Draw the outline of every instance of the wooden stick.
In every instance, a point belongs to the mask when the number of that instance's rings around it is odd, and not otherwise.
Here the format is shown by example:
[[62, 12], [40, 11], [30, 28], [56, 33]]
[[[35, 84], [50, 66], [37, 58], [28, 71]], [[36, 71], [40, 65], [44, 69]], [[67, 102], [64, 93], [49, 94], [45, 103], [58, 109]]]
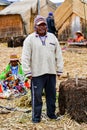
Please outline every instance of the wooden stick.
[[67, 78], [70, 79], [70, 76], [68, 72], [67, 74]]
[[75, 77], [76, 81], [76, 86], [78, 86], [78, 75], [76, 73]]

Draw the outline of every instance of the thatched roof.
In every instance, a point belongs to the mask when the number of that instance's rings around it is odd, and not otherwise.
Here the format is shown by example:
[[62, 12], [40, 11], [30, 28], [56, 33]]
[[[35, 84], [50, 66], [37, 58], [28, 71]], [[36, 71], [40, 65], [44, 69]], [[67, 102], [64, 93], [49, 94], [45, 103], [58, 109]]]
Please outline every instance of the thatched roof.
[[21, 14], [19, 15], [24, 16], [25, 12], [29, 12], [28, 11], [30, 12], [32, 9], [32, 13], [35, 13], [36, 11], [37, 5], [36, 7], [37, 3], [37, 0], [26, 0], [19, 2], [15, 2], [13, 3], [9, 6], [0, 12], [0, 15], [15, 14]]
[[73, 13], [80, 17], [80, 18], [85, 19], [87, 20], [87, 6], [86, 2], [85, 4], [80, 1], [82, 0], [65, 0], [63, 4], [62, 2], [62, 5], [57, 8], [55, 12], [55, 16], [54, 14], [55, 18], [55, 21], [57, 29], [58, 28], [60, 28], [63, 24]]
[[52, 2], [49, 0], [40, 0], [40, 15], [42, 15], [46, 17], [48, 16], [48, 12], [53, 12], [54, 13], [56, 9], [56, 5]]
[[20, 15], [25, 26], [26, 32], [29, 33], [30, 21], [30, 17], [31, 19], [32, 14], [37, 14], [37, 0], [23, 0], [25, 1], [15, 2], [13, 3], [1, 11], [0, 12], [0, 16], [3, 15], [10, 15], [19, 14]]
[[[55, 11], [54, 6], [51, 4], [50, 6], [49, 0], [45, 1], [47, 0], [40, 0], [40, 15], [42, 15], [46, 17], [48, 16], [48, 12], [51, 12], [49, 11], [54, 12]], [[51, 1], [51, 3], [52, 3], [52, 2]]]

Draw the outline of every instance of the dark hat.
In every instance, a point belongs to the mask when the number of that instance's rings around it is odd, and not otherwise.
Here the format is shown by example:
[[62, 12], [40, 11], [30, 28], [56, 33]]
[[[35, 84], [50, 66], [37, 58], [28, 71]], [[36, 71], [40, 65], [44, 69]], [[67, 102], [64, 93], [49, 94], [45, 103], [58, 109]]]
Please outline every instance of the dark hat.
[[49, 16], [53, 16], [53, 13], [51, 12], [48, 13]]
[[40, 25], [42, 23], [48, 24], [46, 22], [46, 20], [43, 16], [37, 15], [37, 16], [34, 21], [34, 25]]

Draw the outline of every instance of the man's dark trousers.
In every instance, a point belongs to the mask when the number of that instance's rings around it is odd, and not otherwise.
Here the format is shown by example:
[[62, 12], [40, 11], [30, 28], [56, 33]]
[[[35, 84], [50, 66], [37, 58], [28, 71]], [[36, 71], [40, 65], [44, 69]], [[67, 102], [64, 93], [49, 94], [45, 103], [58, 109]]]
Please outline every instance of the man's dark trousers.
[[55, 117], [55, 113], [56, 105], [55, 107], [56, 97], [56, 75], [54, 74], [45, 74], [37, 77], [33, 77], [31, 82], [31, 86], [32, 102], [32, 121], [37, 122], [39, 122], [41, 119], [42, 103], [43, 105], [42, 100], [43, 87], [45, 90], [46, 101], [47, 109], [47, 113], [48, 117], [54, 119]]

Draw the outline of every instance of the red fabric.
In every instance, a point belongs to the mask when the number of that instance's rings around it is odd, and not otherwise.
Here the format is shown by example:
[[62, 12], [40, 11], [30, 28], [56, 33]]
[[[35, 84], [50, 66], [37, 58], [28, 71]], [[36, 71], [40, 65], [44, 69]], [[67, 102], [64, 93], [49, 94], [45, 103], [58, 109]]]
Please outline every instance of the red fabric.
[[24, 83], [24, 86], [29, 89], [30, 87], [30, 85], [28, 81]]
[[1, 83], [0, 85], [0, 93], [2, 93], [3, 92]]
[[77, 42], [81, 42], [80, 41], [84, 40], [84, 37], [82, 36], [78, 37], [74, 40]]

